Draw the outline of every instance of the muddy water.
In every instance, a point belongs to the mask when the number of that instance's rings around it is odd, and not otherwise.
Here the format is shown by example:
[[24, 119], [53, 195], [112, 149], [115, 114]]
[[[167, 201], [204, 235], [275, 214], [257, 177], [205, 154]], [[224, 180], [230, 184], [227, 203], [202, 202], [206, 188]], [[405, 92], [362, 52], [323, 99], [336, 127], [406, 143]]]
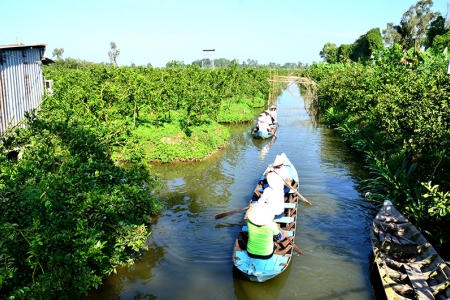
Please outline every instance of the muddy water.
[[[290, 85], [277, 100], [279, 128], [276, 134], [277, 138], [271, 141], [253, 140], [250, 134], [251, 124], [230, 126], [232, 136], [228, 146], [204, 162], [192, 163], [156, 165], [153, 170], [160, 174], [167, 186], [160, 196], [166, 207], [152, 226], [153, 233], [149, 239], [150, 251], [143, 254], [142, 259], [132, 267], [118, 269], [118, 273], [106, 278], [103, 285], [89, 293], [87, 299], [309, 299], [374, 299], [370, 277], [370, 242], [368, 238], [369, 226], [375, 212], [357, 190], [357, 184], [364, 175], [362, 166], [357, 163], [360, 159], [347, 149], [335, 132], [315, 123], [309, 116], [305, 108], [307, 104], [295, 85]], [[257, 180], [268, 164], [273, 162], [276, 155], [284, 152], [296, 167], [300, 180], [300, 193], [314, 205], [300, 205], [296, 236], [296, 243], [305, 255], [294, 256], [287, 270], [277, 277], [264, 283], [250, 282], [233, 269], [231, 256], [234, 243], [244, 211], [219, 220], [214, 219], [214, 215], [246, 206]]]

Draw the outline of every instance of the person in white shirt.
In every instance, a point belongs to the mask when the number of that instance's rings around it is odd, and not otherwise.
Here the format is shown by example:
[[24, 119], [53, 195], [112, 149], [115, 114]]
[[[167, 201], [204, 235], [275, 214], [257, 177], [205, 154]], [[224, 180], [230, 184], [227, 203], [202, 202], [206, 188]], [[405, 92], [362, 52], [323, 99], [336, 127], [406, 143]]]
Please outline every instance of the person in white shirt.
[[271, 132], [271, 130], [268, 123], [266, 117], [265, 118], [264, 114], [260, 114], [260, 116], [257, 121], [257, 128], [256, 132], [259, 131], [260, 131], [267, 134]]
[[[267, 168], [264, 173], [265, 177], [266, 176], [271, 172], [271, 166], [276, 172], [282, 179], [290, 184], [292, 184], [292, 179], [289, 177], [291, 176], [289, 171], [284, 165], [284, 161], [283, 156], [279, 155], [277, 155], [272, 165]], [[285, 194], [289, 193], [290, 189], [290, 188], [285, 185], [284, 188], [284, 192]], [[263, 188], [265, 188], [264, 185]]]
[[265, 119], [266, 117], [266, 122], [270, 125], [272, 125], [273, 124], [271, 115], [270, 114], [270, 110], [265, 110], [264, 115]]
[[261, 204], [265, 204], [270, 205], [276, 219], [280, 218], [284, 216], [284, 194], [283, 190], [284, 184], [281, 177], [272, 172], [267, 175], [267, 179], [269, 186], [264, 189], [263, 193], [256, 203]]

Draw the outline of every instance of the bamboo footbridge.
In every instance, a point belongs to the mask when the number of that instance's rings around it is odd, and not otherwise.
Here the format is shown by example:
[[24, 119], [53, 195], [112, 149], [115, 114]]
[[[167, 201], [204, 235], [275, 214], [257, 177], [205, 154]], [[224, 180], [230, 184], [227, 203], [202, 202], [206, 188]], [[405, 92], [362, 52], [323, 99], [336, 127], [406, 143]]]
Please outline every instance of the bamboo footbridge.
[[309, 78], [305, 77], [301, 77], [292, 75], [286, 76], [279, 76], [276, 72], [272, 78], [267, 80], [272, 83], [271, 84], [271, 88], [269, 92], [269, 97], [268, 101], [273, 100], [272, 98], [274, 94], [275, 88], [275, 83], [288, 83], [288, 86], [292, 84], [299, 84], [305, 86], [307, 92], [313, 101], [314, 102], [318, 101], [317, 92], [317, 85], [314, 81]]

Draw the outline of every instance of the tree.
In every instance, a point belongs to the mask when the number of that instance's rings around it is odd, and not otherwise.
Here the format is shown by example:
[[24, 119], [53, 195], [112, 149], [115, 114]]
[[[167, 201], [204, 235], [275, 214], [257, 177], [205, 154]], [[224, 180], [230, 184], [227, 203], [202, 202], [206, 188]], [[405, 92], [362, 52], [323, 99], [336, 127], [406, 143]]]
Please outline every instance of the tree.
[[350, 60], [350, 56], [353, 50], [353, 45], [355, 44], [343, 44], [339, 46], [337, 53], [337, 62], [343, 62], [343, 63], [351, 61]]
[[114, 41], [110, 43], [111, 49], [113, 51], [109, 51], [108, 53], [110, 60], [110, 61], [113, 66], [117, 66], [117, 57], [120, 53], [120, 51], [117, 47]]
[[382, 37], [379, 28], [374, 28], [358, 38], [353, 45], [353, 49], [349, 56], [353, 61], [358, 61], [365, 62], [371, 59], [372, 55], [374, 55], [384, 48]]
[[399, 33], [400, 37], [400, 43], [405, 51], [410, 48], [415, 47], [419, 48], [425, 45], [426, 41], [426, 34], [430, 26], [431, 22], [435, 20], [440, 14], [431, 11], [431, 7], [433, 6], [433, 0], [419, 0], [416, 4], [410, 7], [409, 10], [404, 13], [399, 25], [393, 27]]
[[56, 56], [57, 59], [61, 59], [64, 52], [64, 49], [62, 48], [55, 48], [52, 53], [53, 58], [54, 57]]
[[383, 40], [386, 46], [390, 46], [389, 47], [394, 45], [394, 43], [400, 43], [401, 37], [400, 35], [394, 27], [395, 27], [393, 23], [391, 22], [389, 23], [387, 23], [387, 28], [382, 31], [383, 36]]
[[440, 50], [440, 51], [444, 51], [446, 47], [448, 50], [450, 47], [450, 32], [448, 29], [447, 32], [441, 35], [436, 35], [433, 40], [432, 42], [432, 46]]
[[166, 68], [185, 68], [186, 66], [184, 62], [185, 61], [181, 61], [173, 60], [166, 63]]
[[329, 42], [325, 44], [319, 54], [321, 58], [322, 58], [324, 62], [330, 63], [332, 64], [337, 62], [338, 60], [338, 55], [337, 57], [338, 50], [337, 45]]
[[435, 38], [435, 37], [445, 35], [448, 31], [448, 29], [446, 29], [445, 22], [445, 18], [440, 15], [433, 22], [432, 21], [428, 30], [425, 45], [427, 48], [433, 46], [433, 42]]

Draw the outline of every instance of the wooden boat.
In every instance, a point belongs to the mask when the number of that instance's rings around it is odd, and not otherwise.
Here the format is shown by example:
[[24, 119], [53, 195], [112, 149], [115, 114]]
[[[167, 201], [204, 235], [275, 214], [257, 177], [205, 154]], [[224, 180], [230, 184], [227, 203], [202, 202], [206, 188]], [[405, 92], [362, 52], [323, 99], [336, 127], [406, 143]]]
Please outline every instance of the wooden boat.
[[413, 225], [394, 207], [390, 201], [386, 200], [373, 221], [370, 233], [370, 237], [375, 258], [374, 261], [380, 275], [387, 299], [450, 299], [450, 271], [449, 267], [442, 259], [431, 245], [414, 225]]
[[[294, 250], [288, 239], [276, 245], [276, 249], [273, 255], [270, 259], [262, 259], [250, 258], [247, 253], [246, 248], [248, 239], [247, 218], [246, 214], [241, 224], [240, 231], [235, 241], [233, 253], [233, 264], [239, 271], [252, 281], [259, 282], [263, 282], [272, 278], [283, 272], [288, 266], [291, 260]], [[285, 197], [285, 217], [276, 220], [283, 231], [287, 233], [294, 244], [297, 217], [298, 197], [292, 189]], [[285, 165], [290, 171], [291, 177], [293, 180], [292, 187], [298, 190], [298, 175], [296, 169], [283, 153], [282, 155], [285, 160]], [[267, 182], [262, 175], [257, 184], [252, 198], [250, 204], [254, 201], [258, 200], [262, 193], [262, 185]]]
[[252, 131], [252, 134], [255, 139], [266, 139], [270, 138], [274, 136], [276, 131], [278, 127], [277, 123], [276, 125], [270, 125], [271, 131], [270, 133], [265, 133], [267, 132], [260, 131], [256, 128], [255, 127]]

